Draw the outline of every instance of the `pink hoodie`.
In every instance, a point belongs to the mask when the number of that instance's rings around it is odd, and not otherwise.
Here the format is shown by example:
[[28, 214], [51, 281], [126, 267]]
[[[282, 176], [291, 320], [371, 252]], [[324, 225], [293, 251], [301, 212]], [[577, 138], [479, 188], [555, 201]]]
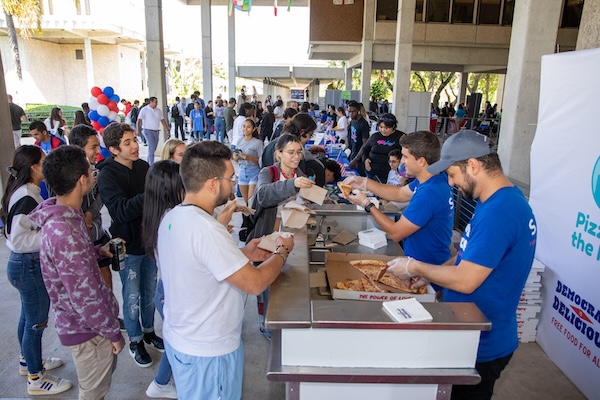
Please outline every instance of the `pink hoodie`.
[[121, 340], [118, 319], [118, 304], [114, 296], [102, 279], [97, 260], [98, 253], [91, 240], [82, 211], [56, 204], [56, 198], [50, 198], [39, 205], [28, 217], [41, 228], [41, 237], [40, 260], [43, 279], [49, 295], [55, 316], [56, 329], [61, 343], [66, 346], [81, 344], [99, 335], [103, 336], [114, 342]]

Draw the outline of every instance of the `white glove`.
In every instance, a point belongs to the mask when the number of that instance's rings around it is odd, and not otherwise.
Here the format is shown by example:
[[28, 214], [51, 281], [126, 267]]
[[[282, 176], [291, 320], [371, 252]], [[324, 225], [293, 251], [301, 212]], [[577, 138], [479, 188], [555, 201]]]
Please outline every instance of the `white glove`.
[[415, 276], [409, 272], [408, 268], [410, 261], [414, 259], [411, 257], [399, 257], [387, 263], [388, 267], [388, 271], [396, 275], [399, 279], [406, 280]]
[[351, 185], [353, 188], [358, 189], [365, 191], [367, 190], [367, 178], [365, 177], [355, 176], [351, 176], [346, 178], [343, 182], [345, 184]]

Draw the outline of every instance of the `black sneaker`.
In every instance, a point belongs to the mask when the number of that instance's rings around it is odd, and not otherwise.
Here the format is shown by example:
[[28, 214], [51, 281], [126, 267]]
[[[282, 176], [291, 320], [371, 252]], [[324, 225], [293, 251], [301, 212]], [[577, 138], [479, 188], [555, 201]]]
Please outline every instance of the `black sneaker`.
[[129, 349], [129, 353], [134, 360], [137, 365], [143, 368], [149, 367], [153, 365], [153, 362], [150, 356], [146, 350], [143, 341], [137, 342], [130, 342]]
[[153, 330], [152, 332], [144, 333], [143, 339], [147, 344], [151, 344], [154, 348], [161, 352], [161, 353], [164, 352], [164, 344], [163, 339], [157, 336]]

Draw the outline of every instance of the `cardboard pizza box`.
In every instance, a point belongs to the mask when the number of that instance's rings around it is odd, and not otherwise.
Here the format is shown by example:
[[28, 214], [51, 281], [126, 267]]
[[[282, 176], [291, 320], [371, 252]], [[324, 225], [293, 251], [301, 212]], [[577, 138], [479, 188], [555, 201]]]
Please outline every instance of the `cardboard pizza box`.
[[411, 293], [403, 292], [397, 289], [381, 284], [381, 286], [389, 290], [391, 293], [368, 292], [341, 290], [336, 288], [336, 282], [363, 278], [365, 276], [349, 264], [349, 261], [356, 260], [372, 260], [389, 261], [395, 258], [390, 256], [368, 254], [346, 253], [338, 253], [332, 252], [326, 254], [326, 272], [329, 285], [333, 299], [373, 301], [390, 301], [410, 298], [414, 298], [421, 302], [435, 302], [435, 291], [429, 284], [427, 287], [427, 294], [417, 295]]

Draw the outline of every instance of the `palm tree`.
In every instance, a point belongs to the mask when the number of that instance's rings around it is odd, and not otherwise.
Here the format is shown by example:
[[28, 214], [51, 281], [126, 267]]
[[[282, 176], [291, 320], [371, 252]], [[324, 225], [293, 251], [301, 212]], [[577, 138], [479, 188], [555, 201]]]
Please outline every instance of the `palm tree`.
[[[37, 34], [41, 34], [41, 25], [43, 13], [43, 4], [41, 0], [0, 0], [0, 4], [5, 14], [7, 25], [8, 37], [12, 55], [15, 63], [18, 79], [22, 82], [22, 71], [16, 31], [13, 17], [16, 17], [20, 25], [20, 33], [23, 38], [29, 38], [33, 33]], [[79, 0], [74, 0], [76, 6], [79, 7]]]

